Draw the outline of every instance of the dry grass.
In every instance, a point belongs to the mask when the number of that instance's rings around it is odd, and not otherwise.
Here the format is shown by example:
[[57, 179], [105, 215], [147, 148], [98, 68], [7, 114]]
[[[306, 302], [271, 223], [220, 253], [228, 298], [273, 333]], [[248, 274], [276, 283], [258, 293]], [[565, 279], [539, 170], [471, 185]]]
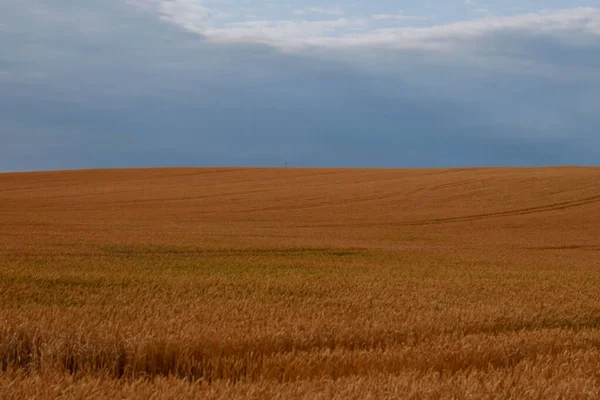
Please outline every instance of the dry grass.
[[599, 398], [600, 385], [600, 168], [546, 168], [538, 169], [398, 170], [238, 169], [163, 169], [0, 174], [0, 398], [299, 398]]

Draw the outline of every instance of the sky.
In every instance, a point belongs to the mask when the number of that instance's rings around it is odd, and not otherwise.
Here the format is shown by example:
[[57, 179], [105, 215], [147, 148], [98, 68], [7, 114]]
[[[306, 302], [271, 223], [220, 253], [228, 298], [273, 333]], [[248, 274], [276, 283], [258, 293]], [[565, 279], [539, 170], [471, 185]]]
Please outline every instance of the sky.
[[169, 166], [277, 166], [320, 167], [421, 167], [600, 165], [600, 1], [526, 0], [334, 1], [271, 0], [23, 0], [0, 2], [0, 171]]

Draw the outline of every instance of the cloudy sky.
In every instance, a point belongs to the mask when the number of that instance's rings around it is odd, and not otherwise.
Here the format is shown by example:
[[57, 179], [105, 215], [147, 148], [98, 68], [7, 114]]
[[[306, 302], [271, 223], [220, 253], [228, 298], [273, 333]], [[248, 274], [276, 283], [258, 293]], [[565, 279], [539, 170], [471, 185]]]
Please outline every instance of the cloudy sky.
[[281, 0], [20, 0], [0, 1], [0, 171], [112, 167], [204, 165], [302, 166], [377, 167], [423, 167], [501, 165], [600, 165], [600, 0], [431, 0], [424, 3], [404, 0], [340, 1]]

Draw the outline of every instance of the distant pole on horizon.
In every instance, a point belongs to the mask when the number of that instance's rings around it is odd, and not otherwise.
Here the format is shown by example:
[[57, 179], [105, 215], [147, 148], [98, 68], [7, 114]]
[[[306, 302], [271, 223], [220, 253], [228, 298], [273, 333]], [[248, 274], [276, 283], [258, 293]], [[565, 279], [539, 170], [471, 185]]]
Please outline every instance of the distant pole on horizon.
[[285, 166], [287, 169], [288, 164], [286, 160], [285, 162]]

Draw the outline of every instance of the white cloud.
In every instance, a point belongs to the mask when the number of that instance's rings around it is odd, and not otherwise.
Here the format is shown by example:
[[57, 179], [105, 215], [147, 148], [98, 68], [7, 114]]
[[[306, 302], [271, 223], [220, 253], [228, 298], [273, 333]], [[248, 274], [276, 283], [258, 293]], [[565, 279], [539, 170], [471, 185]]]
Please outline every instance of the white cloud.
[[354, 46], [388, 46], [402, 48], [451, 49], [462, 42], [498, 32], [526, 32], [554, 36], [573, 43], [577, 43], [591, 37], [595, 40], [600, 36], [600, 9], [592, 8], [579, 8], [553, 12], [528, 14], [511, 17], [490, 17], [482, 18], [471, 21], [419, 28], [411, 27], [376, 29], [361, 34], [349, 35], [344, 35], [334, 38], [322, 38], [310, 44], [317, 45], [341, 47]]
[[464, 0], [464, 4], [469, 7], [469, 11], [474, 13], [485, 14], [489, 14], [489, 10], [487, 7], [479, 6], [478, 2], [474, 0]]
[[294, 15], [320, 14], [325, 15], [343, 15], [344, 11], [338, 7], [326, 8], [314, 7], [304, 9], [296, 9], [291, 13]]
[[[214, 41], [255, 42], [268, 44], [284, 49], [295, 49], [307, 46], [343, 48], [368, 46], [434, 50], [451, 50], [467, 41], [471, 41], [489, 34], [513, 32], [549, 35], [574, 44], [587, 41], [597, 41], [600, 34], [600, 8], [578, 8], [505, 17], [495, 17], [489, 16], [469, 21], [426, 27], [408, 27], [382, 28], [377, 26], [381, 20], [419, 20], [423, 18], [401, 14], [375, 14], [368, 19], [356, 18], [341, 18], [330, 20], [304, 21], [286, 20], [276, 20], [244, 21], [218, 25], [216, 21], [218, 12], [203, 6], [199, 0], [146, 0], [146, 5], [152, 4], [162, 18]], [[474, 0], [465, 0], [466, 4], [474, 5]], [[314, 13], [325, 9], [313, 8]]]
[[208, 37], [216, 40], [235, 41], [252, 41], [261, 43], [278, 44], [284, 46], [288, 44], [292, 45], [296, 44], [307, 43], [313, 40], [318, 40], [338, 30], [360, 26], [362, 21], [340, 18], [335, 20], [313, 21], [293, 21], [287, 20], [265, 21], [251, 21], [234, 23], [230, 23], [221, 28], [206, 28], [201, 32]]
[[407, 15], [402, 13], [399, 13], [395, 14], [375, 14], [371, 16], [372, 19], [377, 20], [386, 20], [407, 21], [423, 21], [428, 19], [428, 17], [423, 16], [419, 16]]
[[128, 2], [148, 10], [152, 10], [158, 13], [161, 19], [173, 23], [193, 32], [198, 32], [206, 27], [211, 25], [217, 20], [230, 17], [229, 14], [215, 8], [206, 7], [203, 2], [198, 0], [127, 0]]

